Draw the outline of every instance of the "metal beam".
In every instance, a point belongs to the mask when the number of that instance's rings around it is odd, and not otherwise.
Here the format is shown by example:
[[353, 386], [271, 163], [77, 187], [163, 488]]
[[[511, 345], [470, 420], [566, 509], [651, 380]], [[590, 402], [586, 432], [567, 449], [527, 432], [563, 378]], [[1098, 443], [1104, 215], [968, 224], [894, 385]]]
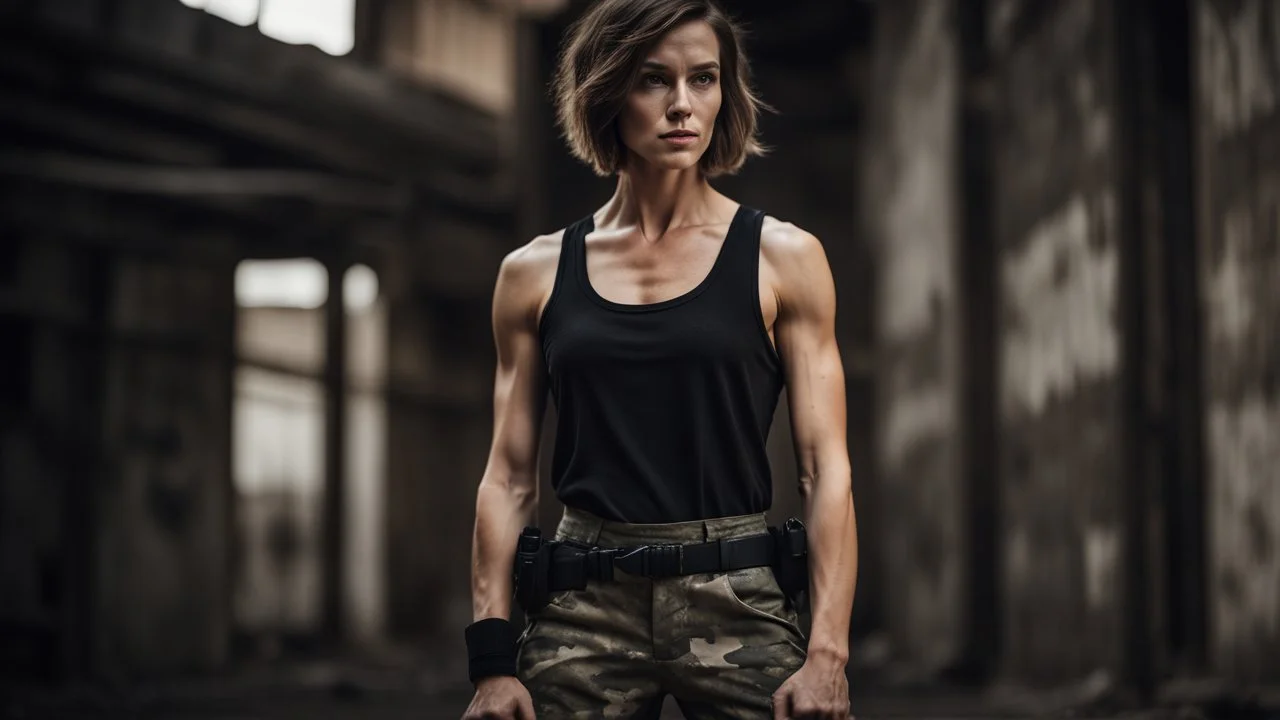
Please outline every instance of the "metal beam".
[[139, 129], [136, 124], [82, 107], [52, 102], [30, 95], [0, 91], [0, 120], [38, 133], [72, 141], [112, 154], [179, 165], [215, 165], [221, 162], [223, 154], [218, 146], [150, 129]]
[[284, 116], [190, 88], [122, 71], [102, 70], [90, 74], [87, 81], [94, 89], [111, 98], [148, 107], [192, 121], [204, 123], [245, 140], [280, 148], [305, 158], [373, 177], [403, 177], [448, 204], [487, 214], [499, 214], [514, 211], [515, 193], [507, 173], [497, 172], [491, 180], [471, 177], [433, 163], [416, 163], [403, 156], [391, 160], [372, 151], [365, 145], [350, 142], [346, 136], [299, 123]]
[[302, 199], [321, 205], [352, 208], [377, 212], [396, 213], [407, 205], [406, 194], [393, 186], [349, 179], [324, 173], [292, 170], [171, 167], [133, 164], [64, 154], [0, 151], [0, 175], [50, 182], [119, 193], [169, 196], [242, 198], [255, 200], [289, 198]]
[[[364, 263], [377, 267], [387, 250], [376, 241], [360, 235], [350, 213], [298, 212], [292, 208], [287, 214], [269, 206], [250, 209], [232, 207], [224, 199], [168, 199], [158, 204], [153, 198], [140, 196], [115, 196], [82, 188], [70, 188], [54, 193], [34, 183], [0, 194], [0, 231], [56, 239], [84, 249], [107, 248], [112, 252], [166, 258], [206, 254], [218, 258], [229, 252], [241, 257], [265, 258], [320, 257], [333, 253], [335, 238], [345, 238], [342, 253], [353, 263]], [[350, 235], [335, 235], [335, 228], [352, 228]], [[386, 223], [399, 222], [394, 218], [383, 218]]]
[[387, 174], [390, 168], [372, 153], [341, 136], [292, 120], [281, 114], [249, 105], [226, 96], [203, 92], [193, 86], [167, 81], [113, 68], [89, 70], [85, 78], [85, 85], [104, 96], [218, 129], [232, 137], [269, 145], [324, 164], [374, 176]]
[[[439, 160], [492, 168], [506, 162], [510, 150], [501, 143], [499, 118], [413, 81], [348, 58], [333, 58], [311, 48], [291, 46], [260, 36], [256, 29], [231, 27], [216, 18], [199, 13], [194, 18], [200, 25], [196, 34], [208, 42], [183, 45], [170, 52], [126, 42], [103, 31], [72, 36], [42, 22], [19, 28], [0, 26], [0, 47], [6, 53], [31, 46], [61, 59], [83, 62], [89, 74], [104, 69], [139, 75], [201, 94], [235, 101], [270, 116], [301, 120], [335, 140], [349, 135], [352, 128], [363, 130], [368, 144], [385, 152], [427, 150]], [[325, 111], [316, 113], [318, 103]]]

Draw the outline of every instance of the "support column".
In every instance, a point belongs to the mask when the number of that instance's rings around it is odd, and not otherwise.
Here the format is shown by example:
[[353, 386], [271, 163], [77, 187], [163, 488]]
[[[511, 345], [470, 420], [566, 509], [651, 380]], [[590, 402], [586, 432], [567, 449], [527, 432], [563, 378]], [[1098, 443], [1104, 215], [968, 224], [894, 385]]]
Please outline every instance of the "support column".
[[326, 263], [328, 278], [328, 292], [325, 310], [326, 351], [324, 376], [325, 394], [325, 442], [323, 519], [322, 532], [322, 620], [324, 633], [332, 640], [343, 636], [343, 589], [345, 581], [343, 544], [345, 535], [344, 508], [345, 504], [346, 370], [346, 319], [343, 292], [343, 282], [348, 265], [346, 261], [330, 259]]

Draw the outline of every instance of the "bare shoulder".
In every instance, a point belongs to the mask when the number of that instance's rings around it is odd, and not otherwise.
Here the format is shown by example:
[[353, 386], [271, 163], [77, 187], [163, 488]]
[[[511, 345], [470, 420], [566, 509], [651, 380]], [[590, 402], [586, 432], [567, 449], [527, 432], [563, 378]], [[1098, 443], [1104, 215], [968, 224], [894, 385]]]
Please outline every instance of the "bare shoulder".
[[815, 235], [790, 222], [766, 215], [761, 230], [761, 246], [762, 264], [776, 282], [786, 285], [811, 282], [817, 279], [814, 275], [831, 275], [823, 245]]
[[503, 259], [500, 274], [500, 280], [517, 283], [533, 281], [550, 270], [553, 274], [558, 263], [564, 230], [562, 229], [552, 233], [540, 235], [508, 253]]
[[549, 295], [554, 284], [564, 232], [562, 228], [554, 232], [538, 236], [507, 254], [502, 261], [494, 292], [495, 312], [508, 316], [535, 317]]

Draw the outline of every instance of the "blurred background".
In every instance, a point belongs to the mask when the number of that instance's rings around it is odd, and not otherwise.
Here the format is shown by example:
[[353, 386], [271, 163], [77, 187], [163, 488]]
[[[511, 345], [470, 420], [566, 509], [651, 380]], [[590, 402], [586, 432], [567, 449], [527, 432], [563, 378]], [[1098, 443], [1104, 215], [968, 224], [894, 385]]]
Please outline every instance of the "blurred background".
[[[490, 443], [494, 358], [488, 310], [498, 266], [507, 251], [591, 212], [614, 188], [569, 157], [554, 127], [546, 89], [562, 33], [589, 3], [571, 0], [6, 0], [0, 3], [0, 657], [7, 717], [456, 717], [469, 699], [461, 628], [470, 621], [469, 557], [475, 493]], [[715, 186], [819, 236], [836, 276], [861, 553], [849, 667], [859, 717], [1154, 713], [1273, 717], [1280, 677], [1280, 1], [1265, 0], [725, 0], [748, 27], [757, 88], [778, 111], [762, 119], [771, 153]], [[771, 436], [778, 520], [800, 512], [785, 402]], [[561, 511], [544, 486], [539, 518], [550, 528]]]

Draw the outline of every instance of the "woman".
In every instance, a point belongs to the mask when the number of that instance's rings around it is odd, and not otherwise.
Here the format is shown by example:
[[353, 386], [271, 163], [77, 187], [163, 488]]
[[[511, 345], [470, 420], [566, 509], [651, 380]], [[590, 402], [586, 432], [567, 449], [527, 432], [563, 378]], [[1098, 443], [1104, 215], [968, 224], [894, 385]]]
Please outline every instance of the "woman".
[[[844, 379], [834, 335], [835, 292], [820, 242], [803, 230], [740, 205], [712, 188], [707, 179], [738, 170], [748, 156], [763, 152], [755, 137], [759, 101], [752, 93], [738, 27], [711, 0], [603, 0], [591, 7], [568, 35], [554, 84], [559, 120], [572, 152], [602, 176], [617, 176], [616, 194], [591, 215], [554, 234], [538, 237], [503, 260], [496, 286], [492, 316], [498, 357], [493, 446], [478, 493], [473, 555], [474, 622], [466, 631], [475, 694], [466, 718], [657, 717], [666, 694], [674, 696], [687, 718], [847, 718], [847, 635], [856, 574], [855, 526], [845, 434]], [[780, 390], [787, 388], [808, 533], [812, 626], [807, 641], [769, 565], [752, 548], [773, 547], [764, 517], [773, 499], [765, 442]], [[547, 604], [533, 608], [520, 638], [510, 624], [513, 552], [536, 507], [538, 441], [548, 387], [558, 407], [552, 488], [567, 508], [556, 532], [556, 561], [578, 572], [577, 589], [552, 588]]]

